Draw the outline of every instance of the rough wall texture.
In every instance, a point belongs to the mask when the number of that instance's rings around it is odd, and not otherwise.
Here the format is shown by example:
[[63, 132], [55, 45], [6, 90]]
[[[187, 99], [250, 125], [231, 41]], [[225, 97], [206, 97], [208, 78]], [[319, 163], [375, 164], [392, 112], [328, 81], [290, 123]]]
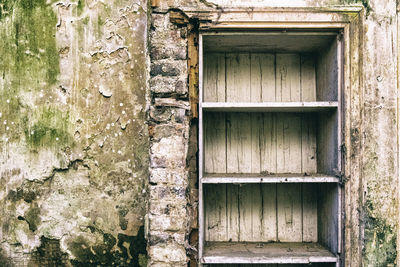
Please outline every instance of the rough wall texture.
[[147, 1], [111, 1], [81, 0], [52, 1], [38, 0], [7, 0], [0, 3], [0, 166], [0, 266], [179, 266], [196, 265], [197, 174], [196, 169], [197, 136], [196, 119], [192, 117], [188, 84], [188, 49], [190, 31], [196, 23], [196, 17], [174, 20], [170, 14], [217, 9], [223, 12], [223, 7], [322, 7], [360, 2], [365, 9], [361, 35], [363, 71], [360, 90], [355, 97], [361, 101], [360, 115], [362, 122], [359, 129], [361, 153], [354, 154], [362, 169], [345, 186], [352, 195], [344, 198], [354, 212], [356, 224], [348, 225], [344, 231], [357, 239], [343, 244], [348, 266], [395, 266], [398, 248], [399, 193], [398, 152], [398, 97], [397, 62], [398, 8], [395, 0], [343, 0], [240, 1], [224, 0], [153, 0], [154, 7], [149, 15]]
[[364, 67], [363, 117], [362, 164], [362, 195], [363, 199], [361, 228], [363, 244], [363, 266], [394, 266], [396, 262], [396, 247], [399, 218], [399, 199], [398, 194], [399, 186], [397, 133], [398, 113], [397, 60], [398, 56], [397, 45], [397, 22], [396, 1], [370, 1], [364, 28], [364, 51], [363, 55]]
[[150, 77], [151, 100], [149, 129], [150, 137], [150, 165], [149, 232], [148, 249], [151, 266], [187, 266], [186, 250], [189, 219], [187, 208], [188, 203], [187, 199], [188, 177], [187, 160], [189, 133], [189, 110], [187, 78], [187, 27], [170, 24], [169, 13], [153, 13], [151, 18], [150, 45], [150, 52], [151, 64]]
[[147, 1], [83, 1], [8, 0], [0, 2], [0, 115], [1, 119], [0, 140], [0, 266], [146, 266], [146, 242], [144, 238], [144, 221], [146, 209], [148, 166], [148, 132], [146, 124], [147, 60]]

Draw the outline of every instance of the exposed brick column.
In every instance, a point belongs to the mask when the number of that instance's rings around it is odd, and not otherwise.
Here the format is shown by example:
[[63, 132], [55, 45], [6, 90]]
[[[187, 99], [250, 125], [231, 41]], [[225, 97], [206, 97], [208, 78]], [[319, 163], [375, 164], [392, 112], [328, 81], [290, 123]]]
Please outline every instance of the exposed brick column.
[[189, 136], [190, 109], [188, 95], [187, 76], [187, 28], [174, 25], [170, 21], [169, 14], [158, 14], [152, 13], [152, 25], [150, 31], [150, 55], [151, 63], [150, 78], [151, 100], [149, 124], [150, 146], [150, 186], [149, 211], [148, 216], [149, 220], [148, 251], [150, 260], [148, 266], [187, 266], [186, 247], [190, 220], [187, 210], [188, 201], [187, 197], [188, 179], [187, 160]]

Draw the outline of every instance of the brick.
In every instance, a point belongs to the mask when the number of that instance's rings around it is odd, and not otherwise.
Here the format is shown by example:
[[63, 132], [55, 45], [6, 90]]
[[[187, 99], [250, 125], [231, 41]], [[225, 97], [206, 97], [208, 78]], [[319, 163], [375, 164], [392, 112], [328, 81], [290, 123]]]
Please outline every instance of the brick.
[[174, 168], [185, 167], [186, 161], [186, 147], [187, 139], [177, 136], [173, 136], [161, 139], [157, 142], [152, 142], [150, 150], [150, 163], [151, 167], [158, 168]]
[[175, 93], [181, 95], [186, 95], [188, 92], [187, 84], [185, 74], [182, 78], [182, 75], [178, 77], [174, 77], [156, 76], [151, 78], [150, 81], [150, 87], [152, 92], [160, 94], [170, 94]]
[[[180, 245], [174, 244], [170, 244], [168, 245], [158, 246], [154, 246], [150, 247], [149, 251], [149, 255], [154, 262], [186, 262], [187, 258], [186, 255], [186, 251], [184, 247]], [[155, 266], [157, 265], [153, 265], [151, 266]]]
[[150, 171], [150, 183], [159, 184], [170, 184], [172, 185], [186, 187], [187, 183], [188, 172], [184, 169], [180, 170], [172, 170], [161, 168], [151, 168]]
[[160, 201], [158, 200], [169, 201], [169, 200], [176, 201], [180, 201], [178, 200], [186, 201], [186, 187], [174, 186], [170, 186], [162, 185], [154, 186], [150, 185], [150, 199]]
[[179, 216], [157, 215], [149, 215], [149, 227], [150, 231], [167, 231], [176, 232], [181, 231], [185, 232], [186, 227], [188, 222], [186, 217]]

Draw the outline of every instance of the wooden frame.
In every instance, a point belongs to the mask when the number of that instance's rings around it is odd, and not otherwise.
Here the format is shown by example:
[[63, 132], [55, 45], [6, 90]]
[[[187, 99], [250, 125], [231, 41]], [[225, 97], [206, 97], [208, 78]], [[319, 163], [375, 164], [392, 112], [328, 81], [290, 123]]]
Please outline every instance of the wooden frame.
[[[224, 109], [238, 111], [273, 111], [282, 112], [282, 106], [286, 105], [266, 103], [258, 104], [238, 103], [234, 105], [222, 103], [204, 103], [202, 94], [203, 80], [203, 34], [215, 35], [226, 29], [239, 31], [238, 34], [244, 34], [242, 30], [251, 31], [258, 29], [281, 30], [287, 29], [340, 30], [343, 34], [344, 40], [338, 40], [338, 62], [344, 67], [338, 72], [339, 88], [344, 88], [338, 92], [338, 101], [322, 103], [321, 109], [339, 106], [337, 118], [348, 118], [339, 123], [337, 129], [338, 143], [338, 167], [339, 177], [324, 177], [314, 182], [341, 182], [343, 176], [352, 174], [358, 178], [357, 168], [352, 170], [351, 166], [358, 166], [358, 162], [350, 159], [350, 155], [348, 150], [342, 154], [342, 148], [355, 146], [350, 141], [350, 132], [359, 122], [359, 99], [354, 99], [357, 95], [350, 92], [360, 90], [360, 62], [354, 62], [358, 57], [359, 49], [361, 41], [357, 38], [350, 39], [350, 32], [358, 33], [361, 21], [362, 7], [354, 7], [324, 9], [318, 8], [261, 9], [250, 12], [238, 9], [226, 10], [216, 20], [218, 14], [211, 12], [204, 13], [196, 16], [211, 19], [212, 23], [200, 23], [200, 29], [204, 31], [199, 36], [199, 86], [200, 90], [199, 97], [199, 145], [200, 149], [199, 158], [199, 192], [200, 196], [199, 207], [199, 222], [200, 226], [199, 237], [199, 256], [202, 263], [202, 257], [204, 249], [204, 223], [203, 184], [216, 183], [243, 183], [245, 178], [252, 178], [245, 183], [304, 182], [309, 182], [310, 178], [300, 177], [275, 177], [266, 181], [266, 177], [203, 177], [204, 160], [203, 149], [203, 110], [215, 111]], [[337, 254], [342, 255], [342, 203], [345, 198], [338, 187], [338, 234]], [[309, 105], [302, 103], [287, 103], [287, 110], [304, 111]], [[353, 183], [345, 188], [346, 194], [356, 189]], [[257, 263], [285, 263], [268, 259]], [[342, 256], [342, 261], [336, 261], [337, 266], [343, 265], [345, 260]], [[345, 212], [355, 214], [354, 210], [349, 210], [347, 205]], [[244, 263], [239, 258], [236, 263]], [[357, 100], [353, 104], [350, 100]], [[232, 31], [228, 34], [237, 34]], [[352, 59], [354, 64], [349, 64]], [[345, 114], [341, 114], [344, 109]]]

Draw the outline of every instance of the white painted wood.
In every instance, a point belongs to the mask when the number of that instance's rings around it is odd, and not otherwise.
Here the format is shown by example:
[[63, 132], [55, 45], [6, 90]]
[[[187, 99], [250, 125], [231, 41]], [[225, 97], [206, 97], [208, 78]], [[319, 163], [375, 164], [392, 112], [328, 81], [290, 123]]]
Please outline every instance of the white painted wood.
[[249, 263], [262, 264], [304, 264], [330, 262], [334, 263], [338, 260], [333, 254], [319, 244], [313, 243], [264, 243], [258, 244], [257, 242], [253, 243], [240, 243], [218, 242], [209, 242], [205, 248], [204, 255], [201, 259], [201, 263], [212, 263], [216, 264], [220, 263], [241, 264]]
[[221, 174], [212, 175], [210, 174], [205, 174], [201, 181], [204, 184], [232, 183], [236, 184], [259, 183], [266, 183], [264, 184], [273, 183], [334, 183], [338, 183], [340, 179], [335, 176], [329, 176], [321, 174], [315, 174], [308, 176], [304, 176], [301, 174], [290, 174], [268, 175], [263, 174], [259, 175], [240, 174], [236, 176], [232, 174], [225, 174], [225, 177]]
[[322, 50], [318, 55], [318, 58], [316, 66], [317, 97], [318, 100], [331, 101], [338, 101], [338, 71], [337, 44], [335, 39], [327, 48]]
[[263, 116], [263, 122], [261, 130], [262, 130], [260, 140], [260, 147], [261, 173], [266, 174], [277, 173], [277, 152], [276, 119], [276, 114], [270, 113], [264, 113]]
[[[339, 245], [338, 238], [340, 226], [340, 208], [339, 191], [335, 185], [340, 179], [334, 176], [340, 166], [339, 158], [340, 128], [338, 121], [340, 116], [338, 92], [341, 86], [339, 65], [341, 60], [336, 50], [339, 45], [330, 45], [336, 34], [330, 36], [315, 34], [318, 42], [329, 40], [322, 47], [330, 47], [316, 56], [308, 53], [313, 51], [291, 49], [287, 46], [282, 50], [272, 49], [271, 53], [251, 48], [238, 53], [231, 43], [212, 48], [219, 53], [209, 53], [206, 61], [204, 84], [209, 84], [204, 88], [200, 85], [200, 96], [204, 91], [205, 102], [200, 100], [200, 122], [205, 128], [205, 155], [200, 155], [200, 165], [205, 158], [205, 174], [201, 171], [199, 188], [207, 187], [206, 194], [199, 197], [206, 197], [206, 241], [231, 241], [230, 245], [246, 246], [250, 243], [233, 243], [238, 241], [251, 242], [281, 241], [286, 242], [320, 242], [336, 254]], [[307, 264], [311, 262], [338, 262], [334, 254], [323, 258], [322, 254], [296, 257], [292, 248], [286, 248], [287, 255], [280, 258], [274, 252], [272, 258], [261, 255], [253, 255], [252, 249], [247, 247], [243, 255], [229, 248], [230, 255], [221, 255], [213, 248], [214, 255], [204, 255], [202, 262], [207, 263]], [[305, 40], [314, 34], [302, 33], [301, 39]], [[244, 36], [233, 36], [237, 45]], [[200, 226], [200, 242], [205, 243], [202, 239], [202, 226]], [[281, 46], [285, 39], [277, 35]], [[315, 182], [326, 184], [316, 187]], [[309, 44], [305, 44], [312, 48], [312, 37]], [[203, 122], [202, 114], [208, 118]], [[200, 224], [204, 215], [200, 214]], [[285, 49], [292, 52], [284, 54]], [[257, 41], [251, 45], [258, 46]]]
[[318, 114], [317, 131], [317, 145], [318, 149], [317, 166], [319, 172], [321, 172], [334, 175], [338, 173], [338, 164], [338, 137], [337, 133], [338, 129], [338, 123], [337, 112], [326, 112]]
[[204, 58], [204, 100], [211, 102], [225, 102], [225, 53], [207, 53]]
[[252, 156], [251, 121], [251, 113], [228, 113], [227, 116], [227, 173], [251, 173], [252, 169]]
[[308, 34], [303, 33], [301, 34], [292, 34], [293, 32], [287, 34], [279, 33], [274, 34], [250, 33], [240, 35], [227, 33], [216, 35], [205, 35], [206, 49], [211, 52], [266, 52], [287, 52], [292, 53], [297, 52], [316, 52], [319, 47], [327, 47], [331, 42], [335, 40], [337, 33], [316, 33], [316, 32]]
[[234, 112], [316, 112], [334, 110], [338, 108], [338, 102], [334, 101], [320, 101], [316, 102], [264, 102], [260, 103], [240, 102], [231, 103], [233, 102], [220, 103], [206, 102], [201, 103], [202, 108], [207, 111]]
[[[318, 198], [317, 191], [318, 193], [317, 185], [313, 184], [302, 184], [302, 205], [303, 227], [303, 242], [318, 242], [318, 212], [317, 208]], [[325, 218], [328, 219], [330, 218]]]
[[226, 102], [251, 102], [250, 83], [250, 53], [227, 53], [226, 56]]
[[318, 240], [321, 244], [325, 246], [334, 253], [337, 253], [338, 249], [338, 227], [340, 212], [339, 205], [340, 203], [338, 199], [339, 197], [339, 184], [319, 184], [319, 196], [318, 219]]
[[317, 128], [316, 124], [317, 116], [314, 114], [307, 113], [302, 114], [301, 127], [302, 151], [301, 162], [302, 160], [302, 173], [310, 174], [317, 173], [317, 146], [316, 142], [317, 132]]
[[[262, 132], [262, 127], [261, 129], [263, 117], [261, 113], [252, 113], [251, 115], [250, 113], [251, 124], [250, 128], [251, 134], [251, 147], [250, 151], [251, 159], [251, 173], [260, 173], [261, 169], [261, 163], [260, 158], [261, 154], [260, 147], [260, 140]], [[245, 155], [243, 156], [247, 157], [250, 155]]]
[[277, 213], [278, 235], [278, 241], [283, 242], [302, 242], [302, 213], [301, 188], [296, 184], [277, 184]]
[[276, 199], [277, 188], [276, 184], [261, 184], [262, 202], [262, 216], [259, 217], [262, 219], [261, 224], [261, 238], [254, 241], [265, 241], [263, 242], [277, 241], [277, 208], [276, 204], [277, 198]]
[[301, 118], [299, 114], [292, 114], [278, 113], [276, 121], [277, 134], [277, 173], [301, 173]]
[[239, 185], [228, 185], [226, 191], [227, 189], [227, 241], [233, 242], [238, 241], [239, 241], [240, 232], [239, 213]]
[[300, 69], [301, 75], [300, 73], [301, 79], [301, 101], [316, 101], [316, 86], [315, 63], [315, 59], [312, 54], [301, 54], [300, 59], [300, 65], [301, 63]]
[[[205, 225], [204, 206], [203, 184], [199, 182], [199, 202], [198, 206], [199, 226], [199, 255], [200, 259], [203, 255], [203, 252], [205, 236], [204, 223]], [[199, 153], [198, 152], [199, 160], [199, 167], [198, 171], [199, 181], [202, 181], [203, 172], [204, 147], [203, 146], [203, 111], [200, 104], [199, 107], [199, 137], [198, 141]], [[203, 37], [200, 33], [199, 38], [199, 103], [203, 103], [203, 57]]]
[[[256, 211], [252, 209], [256, 208], [257, 204], [261, 204], [260, 202], [261, 198], [257, 199], [259, 203], [253, 202], [253, 196], [258, 193], [253, 191], [255, 189], [252, 184], [246, 184], [244, 185], [240, 185], [239, 190], [239, 241], [253, 241], [254, 237], [253, 236], [253, 212], [256, 213]], [[260, 221], [260, 217], [258, 217], [258, 221]]]
[[226, 214], [227, 210], [226, 201], [226, 184], [217, 184], [219, 185], [207, 186], [206, 185], [204, 193], [205, 199], [205, 219], [205, 227], [206, 231], [205, 238], [206, 241], [216, 241], [227, 240], [227, 218]]
[[298, 54], [276, 54], [276, 87], [277, 85], [276, 94], [276, 101], [300, 101], [300, 58]]
[[225, 113], [208, 113], [204, 119], [204, 151], [205, 155], [204, 162], [204, 169], [206, 173], [226, 173], [226, 124]]

